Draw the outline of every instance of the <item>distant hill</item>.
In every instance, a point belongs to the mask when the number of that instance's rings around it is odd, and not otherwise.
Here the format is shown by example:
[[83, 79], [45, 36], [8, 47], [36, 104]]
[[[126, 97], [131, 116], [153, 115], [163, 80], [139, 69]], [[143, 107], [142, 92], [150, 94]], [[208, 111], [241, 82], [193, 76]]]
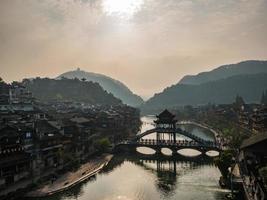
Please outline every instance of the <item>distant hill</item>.
[[122, 102], [111, 94], [103, 90], [103, 89], [98, 83], [90, 82], [83, 82], [77, 79], [65, 79], [59, 80], [44, 78], [35, 78], [37, 79], [25, 80], [24, 79], [23, 83], [26, 88], [33, 93], [33, 96], [39, 100], [44, 101], [71, 101], [82, 102], [91, 104], [114, 105], [121, 104]]
[[250, 103], [255, 102], [259, 102], [263, 91], [267, 90], [267, 73], [263, 73], [259, 74], [239, 75], [227, 78], [209, 82], [198, 85], [177, 84], [167, 88], [163, 92], [156, 94], [143, 105], [141, 109], [146, 110], [161, 108], [166, 108], [178, 106], [189, 105], [200, 105], [210, 103], [223, 104], [232, 103], [237, 95], [242, 96], [246, 102]]
[[99, 83], [103, 88], [106, 91], [111, 93], [116, 97], [122, 100], [123, 102], [124, 103], [135, 107], [140, 105], [143, 103], [143, 99], [137, 95], [133, 94], [128, 87], [119, 81], [104, 75], [95, 73], [83, 71], [79, 69], [77, 69], [77, 70], [64, 73], [57, 77], [57, 79], [59, 79], [63, 77], [71, 79], [76, 78], [81, 79], [85, 78], [86, 80]]
[[249, 61], [245, 61], [235, 64], [224, 65], [217, 68], [211, 71], [207, 72], [203, 72], [196, 75], [190, 75], [186, 76], [180, 80], [179, 84], [183, 84], [196, 85], [208, 82], [230, 77], [232, 76], [246, 74], [250, 74], [267, 73], [267, 61], [257, 61], [251, 60]]

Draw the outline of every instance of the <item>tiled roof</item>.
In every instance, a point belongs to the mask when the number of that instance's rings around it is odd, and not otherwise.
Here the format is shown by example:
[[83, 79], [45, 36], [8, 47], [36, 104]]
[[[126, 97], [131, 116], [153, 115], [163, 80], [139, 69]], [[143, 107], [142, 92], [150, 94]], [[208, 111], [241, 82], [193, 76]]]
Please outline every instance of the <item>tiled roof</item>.
[[267, 141], [267, 133], [259, 133], [257, 134], [256, 134], [245, 140], [243, 142], [240, 148], [242, 149], [247, 148], [253, 145], [257, 145], [255, 144], [265, 141]]
[[39, 132], [53, 132], [58, 130], [58, 129], [54, 127], [50, 124], [49, 125], [48, 121], [44, 120], [40, 120], [36, 122], [35, 123], [35, 128], [38, 129]]
[[173, 118], [176, 116], [174, 115], [166, 109], [158, 115], [159, 118], [163, 117], [164, 118]]
[[72, 118], [71, 121], [77, 123], [85, 123], [90, 122], [90, 120], [86, 118], [82, 117], [74, 117], [76, 118]]

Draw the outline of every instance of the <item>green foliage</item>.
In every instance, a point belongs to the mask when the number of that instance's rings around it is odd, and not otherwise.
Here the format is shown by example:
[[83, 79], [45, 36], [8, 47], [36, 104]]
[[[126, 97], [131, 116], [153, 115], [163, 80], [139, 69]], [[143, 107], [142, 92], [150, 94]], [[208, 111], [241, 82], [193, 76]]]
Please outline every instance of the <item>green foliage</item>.
[[107, 151], [109, 148], [111, 144], [109, 139], [106, 137], [104, 138], [103, 138], [96, 140], [95, 144], [94, 145], [97, 150], [98, 151], [102, 153]]
[[229, 124], [228, 127], [223, 127], [222, 130], [223, 137], [227, 139], [229, 141], [228, 144], [229, 148], [234, 149], [238, 149], [242, 143], [244, 139], [248, 138], [249, 134], [244, 134], [242, 130], [234, 124]]
[[243, 141], [243, 140], [248, 138], [249, 137], [243, 134], [238, 133], [240, 132], [236, 132], [236, 133], [232, 135], [228, 143], [228, 146], [232, 149], [236, 149], [240, 147]]
[[115, 97], [119, 98], [125, 103], [132, 106], [138, 106], [142, 104], [144, 102], [141, 97], [137, 96], [138, 95], [133, 94], [133, 92], [129, 90], [129, 88], [119, 81], [113, 79], [104, 75], [100, 74], [92, 73], [81, 70], [77, 70], [64, 73], [57, 78], [65, 77], [71, 79], [77, 78], [85, 82], [85, 81], [89, 81], [97, 83], [106, 91], [109, 93], [112, 93]]
[[[199, 85], [191, 85], [177, 84], [167, 88], [161, 93], [155, 95], [145, 103], [142, 107], [143, 110], [151, 110], [159, 108], [169, 108], [181, 106], [190, 104], [191, 105], [201, 105], [209, 103], [222, 104], [231, 104], [236, 96], [238, 94], [242, 96], [248, 103], [253, 102], [259, 102], [259, 97], [264, 89], [266, 91], [267, 79], [267, 73], [263, 74], [243, 75], [235, 76], [225, 79], [218, 80], [211, 82], [204, 83]], [[239, 96], [237, 100], [239, 105], [245, 101]]]
[[267, 186], [267, 166], [266, 166], [264, 167], [263, 167], [259, 169], [259, 173], [260, 175], [263, 179], [264, 184]]
[[121, 100], [117, 99], [111, 94], [106, 92], [99, 84], [91, 82], [83, 82], [77, 79], [74, 80], [70, 79], [65, 79], [57, 80], [45, 78], [43, 79], [37, 78], [31, 81], [24, 81], [24, 85], [33, 93], [34, 97], [42, 101], [72, 101], [88, 103], [92, 104], [113, 105], [120, 104]]
[[264, 167], [260, 168], [259, 171], [260, 175], [261, 175], [266, 178], [267, 181], [267, 166]]
[[61, 94], [56, 94], [56, 99], [58, 100], [62, 100], [63, 98]]
[[235, 150], [239, 148], [242, 143], [244, 139], [248, 138], [251, 134], [252, 133], [248, 130], [241, 127], [240, 127], [238, 123], [234, 117], [216, 115], [212, 115], [208, 114], [208, 115], [199, 117], [198, 120], [201, 123], [207, 124], [210, 128], [211, 127], [218, 132], [221, 136], [221, 137], [225, 139], [227, 144], [228, 148]]
[[211, 71], [207, 72], [199, 73], [198, 75], [192, 76], [186, 76], [178, 83], [183, 84], [198, 85], [204, 83], [221, 79], [224, 79], [233, 76], [248, 74], [254, 74], [267, 73], [267, 61], [266, 61], [247, 60], [249, 61], [245, 61], [235, 64], [233, 64], [221, 66]]
[[240, 110], [243, 105], [245, 105], [245, 102], [241, 96], [237, 95], [234, 103], [233, 106], [235, 110]]
[[228, 151], [223, 151], [220, 155], [219, 157], [215, 158], [215, 162], [214, 160], [216, 166], [218, 167], [221, 172], [222, 176], [226, 179], [229, 173], [228, 168], [229, 170], [229, 166], [230, 168], [233, 162], [232, 160], [233, 156], [233, 151], [227, 150]]
[[78, 168], [79, 164], [79, 159], [75, 157], [76, 156], [72, 153], [64, 152], [60, 152], [61, 157], [62, 155], [63, 162], [64, 164], [69, 166], [70, 167], [76, 169], [74, 168]]
[[267, 90], [264, 90], [266, 91], [262, 93], [261, 100], [261, 104], [266, 105], [267, 105]]

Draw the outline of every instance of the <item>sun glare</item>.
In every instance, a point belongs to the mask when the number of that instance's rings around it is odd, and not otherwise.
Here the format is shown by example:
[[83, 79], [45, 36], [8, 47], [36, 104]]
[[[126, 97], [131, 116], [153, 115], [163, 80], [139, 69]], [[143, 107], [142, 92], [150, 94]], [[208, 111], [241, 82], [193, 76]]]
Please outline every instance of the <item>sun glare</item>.
[[143, 0], [103, 0], [102, 4], [104, 12], [109, 15], [115, 15], [123, 17], [130, 17], [138, 11], [140, 10], [143, 3]]

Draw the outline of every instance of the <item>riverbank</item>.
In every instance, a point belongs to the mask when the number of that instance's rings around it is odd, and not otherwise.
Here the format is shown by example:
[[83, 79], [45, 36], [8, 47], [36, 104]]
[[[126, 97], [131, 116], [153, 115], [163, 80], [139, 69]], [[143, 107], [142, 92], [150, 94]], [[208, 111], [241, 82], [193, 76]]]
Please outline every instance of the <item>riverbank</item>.
[[222, 139], [222, 135], [223, 134], [219, 133], [219, 131], [212, 128], [207, 124], [203, 123], [199, 123], [194, 121], [181, 121], [180, 124], [193, 124], [200, 127], [208, 130], [214, 134], [214, 139], [216, 142], [220, 147], [220, 149], [225, 150], [227, 150], [227, 147], [224, 145], [222, 144], [224, 143], [223, 140], [225, 139]]
[[[141, 200], [151, 199], [159, 200], [163, 198], [167, 200], [174, 199], [193, 199], [206, 200], [225, 199], [225, 195], [231, 191], [225, 189], [221, 189], [218, 183], [218, 181], [221, 175], [217, 167], [213, 164], [212, 160], [204, 160], [200, 158], [199, 160], [195, 161], [188, 157], [174, 159], [160, 155], [156, 158], [149, 159], [147, 158], [141, 158], [135, 154], [131, 155], [131, 159], [125, 156], [115, 156], [105, 169], [105, 173], [101, 173], [101, 175], [94, 178], [93, 180], [83, 184], [79, 184], [67, 190], [48, 197], [40, 198], [44, 200], [52, 200], [59, 199], [63, 200], [76, 199], [89, 199], [100, 200], [105, 199], [114, 200], [119, 198], [122, 199], [135, 199], [137, 198]], [[150, 125], [147, 123], [144, 127], [143, 125], [141, 132], [150, 129]], [[208, 137], [213, 137], [205, 131], [202, 133]], [[152, 138], [153, 134], [149, 137]]]
[[46, 184], [26, 194], [26, 197], [30, 197], [32, 198], [39, 197], [43, 197], [52, 195], [56, 193], [61, 192], [70, 188], [78, 184], [99, 172], [103, 167], [107, 165], [110, 160], [112, 159], [113, 155], [109, 154], [105, 154], [84, 164], [79, 167], [79, 169], [74, 172], [68, 172], [60, 176], [59, 178], [52, 182]]
[[206, 124], [201, 124], [194, 121], [182, 121], [179, 123], [177, 124], [193, 124], [202, 128], [207, 129], [214, 134], [214, 138], [215, 140], [217, 136], [218, 138], [219, 134], [217, 132]]

